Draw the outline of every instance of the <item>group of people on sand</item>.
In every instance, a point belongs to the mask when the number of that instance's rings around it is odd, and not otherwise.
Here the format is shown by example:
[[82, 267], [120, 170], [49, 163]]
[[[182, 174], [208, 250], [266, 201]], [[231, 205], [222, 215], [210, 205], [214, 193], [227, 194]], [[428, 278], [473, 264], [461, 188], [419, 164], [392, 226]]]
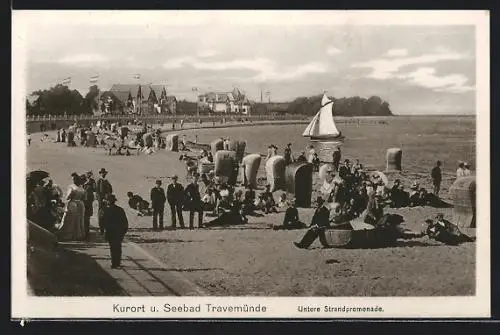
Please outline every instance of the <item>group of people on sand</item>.
[[[281, 195], [279, 201], [275, 201], [273, 194], [270, 190], [270, 185], [266, 185], [264, 190], [257, 194], [249, 184], [239, 188], [229, 184], [227, 179], [214, 175], [213, 170], [206, 174], [193, 173], [185, 188], [179, 183], [177, 174], [171, 177], [172, 182], [168, 185], [166, 191], [162, 188], [162, 180], [157, 180], [150, 193], [150, 202], [146, 201], [139, 195], [129, 191], [127, 195], [129, 199], [129, 206], [141, 216], [148, 215], [153, 215], [153, 230], [165, 230], [164, 219], [164, 211], [166, 202], [170, 206], [171, 224], [172, 229], [177, 229], [177, 219], [181, 228], [185, 228], [182, 211], [189, 211], [189, 228], [194, 229], [194, 217], [198, 213], [198, 228], [244, 224], [248, 222], [247, 216], [277, 213], [281, 210], [286, 211], [284, 225], [297, 227], [298, 221], [298, 214], [292, 215], [292, 207], [296, 209], [293, 201], [287, 201], [285, 192]], [[204, 213], [209, 213], [214, 219], [204, 223], [203, 219]]]
[[404, 220], [400, 215], [390, 214], [384, 215], [384, 207], [398, 208], [408, 206], [438, 206], [441, 202], [438, 196], [442, 177], [440, 167], [442, 163], [437, 160], [436, 167], [431, 171], [434, 187], [434, 193], [430, 193], [424, 188], [420, 188], [419, 183], [414, 182], [410, 188], [410, 192], [406, 192], [402, 183], [398, 178], [394, 182], [392, 188], [388, 188], [378, 173], [371, 176], [364, 171], [358, 159], [353, 167], [350, 162], [347, 158], [343, 165], [339, 165], [337, 172], [335, 167], [328, 170], [324, 182], [319, 191], [320, 195], [316, 200], [317, 207], [309, 230], [304, 237], [301, 242], [294, 242], [298, 248], [307, 248], [316, 238], [322, 234], [322, 229], [337, 225], [343, 225], [351, 220], [361, 217], [364, 223], [371, 225], [376, 228], [393, 229], [393, 233], [402, 238], [412, 238], [426, 235], [447, 244], [452, 244], [473, 241], [473, 239], [461, 233], [457, 226], [446, 220], [442, 214], [433, 219], [427, 219], [425, 231], [417, 233], [400, 229], [400, 225]]

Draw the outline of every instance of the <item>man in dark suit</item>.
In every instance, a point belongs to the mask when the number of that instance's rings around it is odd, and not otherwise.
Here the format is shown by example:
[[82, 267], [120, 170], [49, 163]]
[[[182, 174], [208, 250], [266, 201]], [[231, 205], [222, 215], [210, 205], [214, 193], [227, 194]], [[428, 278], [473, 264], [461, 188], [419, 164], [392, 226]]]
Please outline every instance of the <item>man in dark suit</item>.
[[116, 205], [116, 198], [112, 193], [105, 198], [107, 206], [103, 208], [102, 222], [105, 232], [105, 237], [109, 244], [110, 248], [112, 268], [118, 268], [121, 266], [122, 244], [125, 235], [128, 230], [128, 221], [124, 209]]
[[436, 166], [432, 169], [431, 173], [431, 177], [433, 182], [433, 187], [434, 185], [433, 192], [436, 197], [440, 196], [439, 195], [440, 187], [442, 179], [441, 165], [442, 165], [441, 161], [437, 161]]
[[[161, 187], [162, 183], [160, 179], [156, 181], [156, 186], [151, 189], [151, 201], [153, 212], [153, 230], [157, 230], [158, 228], [161, 230], [164, 228], [164, 207], [166, 200], [165, 190]], [[159, 228], [158, 226], [158, 216], [159, 218]]]
[[172, 223], [172, 228], [175, 229], [176, 227], [176, 215], [179, 219], [180, 228], [185, 228], [184, 224], [182, 212], [182, 208], [184, 200], [184, 190], [182, 185], [178, 183], [178, 176], [174, 175], [171, 179], [172, 179], [172, 183], [168, 185], [167, 190], [167, 199], [170, 206], [171, 211]]
[[96, 183], [96, 195], [98, 202], [99, 207], [98, 208], [98, 222], [100, 229], [101, 236], [104, 234], [104, 229], [102, 223], [102, 214], [105, 204], [104, 205], [105, 198], [114, 192], [110, 183], [106, 178], [108, 172], [105, 168], [101, 168], [99, 172], [100, 176]]
[[196, 211], [198, 214], [198, 227], [203, 227], [203, 210], [199, 188], [198, 181], [200, 175], [196, 172], [193, 176], [191, 183], [186, 186], [185, 193], [186, 207], [189, 211], [189, 228], [194, 230], [194, 217]]
[[318, 236], [322, 239], [324, 239], [324, 229], [330, 226], [329, 217], [329, 211], [324, 205], [324, 201], [322, 197], [318, 197], [316, 201], [317, 203], [317, 207], [314, 213], [310, 227], [300, 242], [293, 242], [295, 246], [302, 249], [306, 249], [315, 241]]

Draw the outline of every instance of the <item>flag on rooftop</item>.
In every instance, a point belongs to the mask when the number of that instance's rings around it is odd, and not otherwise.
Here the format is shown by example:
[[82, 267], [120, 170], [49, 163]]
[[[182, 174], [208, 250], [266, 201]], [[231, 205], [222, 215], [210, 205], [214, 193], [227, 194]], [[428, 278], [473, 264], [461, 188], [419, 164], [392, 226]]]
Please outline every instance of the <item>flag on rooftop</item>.
[[95, 76], [90, 77], [90, 83], [94, 84], [98, 82], [99, 80], [99, 75], [95, 75]]
[[64, 85], [67, 85], [71, 83], [71, 77], [66, 77], [68, 78], [64, 78], [61, 83]]

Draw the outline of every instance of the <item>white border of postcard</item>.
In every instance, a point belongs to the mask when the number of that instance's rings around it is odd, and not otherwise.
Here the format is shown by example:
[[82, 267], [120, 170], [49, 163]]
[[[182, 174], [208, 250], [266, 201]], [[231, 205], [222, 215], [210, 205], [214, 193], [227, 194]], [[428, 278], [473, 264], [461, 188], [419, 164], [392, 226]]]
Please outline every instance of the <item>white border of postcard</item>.
[[[25, 133], [25, 100], [26, 29], [32, 16], [43, 16], [47, 20], [55, 19], [73, 21], [98, 20], [101, 24], [118, 20], [125, 22], [154, 22], [162, 19], [163, 11], [91, 11], [74, 11], [70, 12], [56, 11], [13, 11], [12, 47], [12, 150], [12, 274], [12, 317], [17, 319], [42, 318], [137, 318], [274, 318], [361, 318], [442, 317], [462, 318], [467, 317], [490, 317], [490, 195], [489, 70], [489, 11], [282, 11], [275, 17], [276, 11], [232, 11], [229, 19], [248, 24], [317, 24], [324, 21], [331, 25], [353, 24], [398, 25], [474, 25], [476, 29], [476, 55], [477, 175], [477, 191], [478, 217], [476, 264], [476, 295], [468, 297], [358, 297], [354, 298], [332, 297], [284, 297], [280, 298], [254, 297], [136, 297], [85, 298], [35, 297], [27, 295], [26, 260], [25, 200], [24, 191], [26, 162]], [[208, 19], [229, 17], [223, 11], [182, 11], [175, 14], [174, 21], [195, 23]], [[151, 306], [162, 307], [166, 302], [175, 305], [201, 306], [200, 312], [158, 313], [149, 312]], [[115, 313], [112, 308], [116, 303], [132, 306], [144, 306], [145, 312]], [[238, 311], [228, 312], [228, 306], [261, 306], [261, 311], [252, 313]], [[319, 312], [298, 312], [298, 306], [319, 307]], [[338, 307], [337, 312], [324, 312], [324, 306]], [[215, 311], [208, 311], [207, 304], [222, 307]]]

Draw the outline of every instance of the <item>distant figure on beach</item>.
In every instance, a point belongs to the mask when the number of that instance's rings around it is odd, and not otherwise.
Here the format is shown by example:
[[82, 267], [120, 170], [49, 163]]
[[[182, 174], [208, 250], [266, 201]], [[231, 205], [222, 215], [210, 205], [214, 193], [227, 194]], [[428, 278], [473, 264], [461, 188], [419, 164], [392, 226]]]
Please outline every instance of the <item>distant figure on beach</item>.
[[465, 166], [464, 162], [459, 162], [458, 169], [457, 167], [456, 175], [457, 179], [465, 176]]
[[180, 128], [182, 129], [184, 124], [184, 120], [182, 118], [180, 121]]
[[432, 170], [431, 172], [431, 176], [433, 183], [433, 193], [437, 198], [439, 195], [440, 187], [442, 179], [441, 165], [442, 165], [441, 161], [437, 160], [436, 165]]
[[66, 141], [66, 131], [63, 127], [61, 134], [61, 142], [65, 143]]
[[341, 150], [339, 146], [334, 150], [332, 157], [333, 156], [332, 162], [335, 169], [338, 172], [341, 159]]
[[288, 143], [285, 149], [284, 148], [284, 153], [285, 165], [287, 165], [291, 164], [293, 160], [292, 157], [291, 143]]
[[29, 147], [31, 143], [31, 134], [28, 133], [27, 136], [27, 143]]
[[464, 176], [470, 176], [471, 174], [471, 172], [469, 163], [465, 162], [464, 165]]

